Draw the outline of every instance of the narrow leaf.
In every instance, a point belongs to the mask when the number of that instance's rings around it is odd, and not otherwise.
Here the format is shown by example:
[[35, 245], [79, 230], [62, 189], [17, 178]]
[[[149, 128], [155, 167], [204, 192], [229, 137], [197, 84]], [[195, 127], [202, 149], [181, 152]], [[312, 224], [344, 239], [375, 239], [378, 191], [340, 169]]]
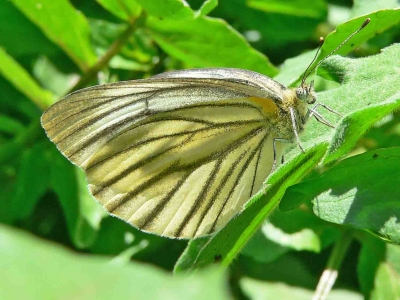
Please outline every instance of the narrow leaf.
[[0, 47], [0, 74], [13, 84], [15, 88], [25, 95], [37, 105], [41, 108], [44, 109], [54, 102], [54, 97], [51, 92], [41, 88], [25, 69], [16, 61], [10, 56]]

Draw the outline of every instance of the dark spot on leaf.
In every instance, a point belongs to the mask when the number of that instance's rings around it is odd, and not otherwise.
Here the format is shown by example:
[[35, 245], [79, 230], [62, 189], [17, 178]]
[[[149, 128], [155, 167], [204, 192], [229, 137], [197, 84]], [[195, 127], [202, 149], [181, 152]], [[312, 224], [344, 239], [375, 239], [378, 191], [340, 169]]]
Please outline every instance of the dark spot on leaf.
[[373, 157], [372, 155], [373, 159], [376, 159], [379, 155], [375, 153], [374, 155], [373, 153]]
[[221, 261], [222, 257], [222, 255], [218, 254], [219, 255], [215, 255], [214, 260], [215, 263], [217, 263]]

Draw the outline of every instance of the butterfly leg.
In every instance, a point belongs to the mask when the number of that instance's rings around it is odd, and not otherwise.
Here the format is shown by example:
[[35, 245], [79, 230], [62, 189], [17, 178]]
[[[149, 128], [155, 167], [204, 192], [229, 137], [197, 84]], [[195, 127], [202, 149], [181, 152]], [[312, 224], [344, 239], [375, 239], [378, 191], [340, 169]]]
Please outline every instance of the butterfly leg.
[[[301, 126], [304, 124], [299, 124], [299, 122], [297, 122], [297, 118], [298, 119], [296, 114], [292, 108], [290, 108], [290, 113], [293, 129], [296, 140], [299, 147], [304, 154], [304, 150], [301, 145], [298, 133], [298, 130], [303, 127]], [[303, 123], [303, 120], [302, 121]]]
[[317, 114], [317, 112], [316, 110], [318, 106], [320, 106], [333, 113], [337, 115], [342, 117], [343, 115], [327, 106], [321, 103], [316, 103], [313, 108], [308, 110], [308, 111], [305, 117], [307, 119], [315, 114]]
[[314, 116], [317, 121], [329, 127], [334, 128], [334, 126], [321, 115], [316, 111], [311, 109], [308, 110], [312, 112], [311, 113], [310, 115]]
[[329, 111], [342, 117], [342, 115], [329, 107], [321, 103], [317, 103], [312, 109], [309, 109], [305, 117], [307, 119], [312, 116], [314, 116], [318, 122], [319, 122], [332, 128], [334, 128], [334, 126], [328, 122], [325, 118], [323, 118], [321, 114], [318, 113], [316, 109], [318, 106], [322, 106], [323, 107]]
[[333, 113], [339, 116], [343, 117], [343, 115], [327, 106], [321, 103], [317, 103], [313, 108], [314, 111], [318, 106], [320, 106]]
[[[275, 171], [277, 162], [277, 155], [276, 142], [285, 143], [293, 143], [293, 141], [291, 140], [280, 138], [274, 138], [273, 141], [273, 164], [271, 170], [271, 172]], [[283, 154], [282, 156], [281, 162], [283, 165], [284, 159]]]
[[[302, 152], [304, 153], [304, 150], [301, 145], [298, 133], [299, 130], [302, 129], [306, 119], [303, 118], [299, 119], [299, 117], [291, 107], [290, 110], [290, 116], [292, 124], [294, 135], [298, 145]], [[271, 171], [274, 171], [276, 167], [277, 159], [276, 142], [291, 143], [295, 142], [294, 141], [289, 139], [278, 138], [274, 138], [273, 141], [273, 155], [274, 157], [272, 169]]]

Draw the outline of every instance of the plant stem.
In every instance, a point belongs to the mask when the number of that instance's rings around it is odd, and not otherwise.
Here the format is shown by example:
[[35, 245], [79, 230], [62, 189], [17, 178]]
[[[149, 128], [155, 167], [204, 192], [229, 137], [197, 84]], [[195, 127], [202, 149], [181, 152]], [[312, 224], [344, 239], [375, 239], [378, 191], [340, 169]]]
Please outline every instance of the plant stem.
[[90, 68], [70, 90], [69, 93], [82, 88], [86, 86], [90, 81], [94, 79], [99, 71], [106, 66], [113, 56], [114, 56], [118, 53], [125, 44], [133, 32], [135, 28], [135, 24], [137, 19], [130, 22], [125, 30], [114, 42], [103, 56], [99, 59], [97, 63]]
[[343, 260], [346, 253], [351, 243], [352, 239], [352, 234], [351, 230], [347, 229], [343, 232], [341, 239], [336, 242], [334, 246], [328, 261], [326, 267], [321, 276], [314, 294], [312, 300], [324, 300], [326, 299], [334, 284], [338, 275], [338, 272]]

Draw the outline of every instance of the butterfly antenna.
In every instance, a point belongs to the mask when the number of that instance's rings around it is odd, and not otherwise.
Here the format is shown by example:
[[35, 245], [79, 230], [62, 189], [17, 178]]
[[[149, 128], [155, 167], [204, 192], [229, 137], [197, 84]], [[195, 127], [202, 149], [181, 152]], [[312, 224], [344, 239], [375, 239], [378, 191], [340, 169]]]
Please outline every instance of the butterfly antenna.
[[345, 39], [342, 43], [333, 50], [313, 67], [310, 70], [311, 65], [313, 64], [316, 59], [319, 52], [323, 44], [324, 40], [321, 36], [320, 41], [320, 45], [314, 58], [310, 64], [307, 68], [302, 78], [302, 86], [303, 86], [307, 77], [323, 62], [332, 55], [345, 44], [355, 35], [368, 25], [370, 22], [370, 18], [367, 18], [359, 28]]
[[320, 37], [320, 44], [318, 48], [314, 57], [311, 62], [306, 69], [303, 75], [301, 83], [301, 86], [304, 86], [305, 82], [306, 79], [308, 75], [307, 74], [308, 71], [317, 58], [317, 57], [324, 42], [324, 38], [322, 37]]

